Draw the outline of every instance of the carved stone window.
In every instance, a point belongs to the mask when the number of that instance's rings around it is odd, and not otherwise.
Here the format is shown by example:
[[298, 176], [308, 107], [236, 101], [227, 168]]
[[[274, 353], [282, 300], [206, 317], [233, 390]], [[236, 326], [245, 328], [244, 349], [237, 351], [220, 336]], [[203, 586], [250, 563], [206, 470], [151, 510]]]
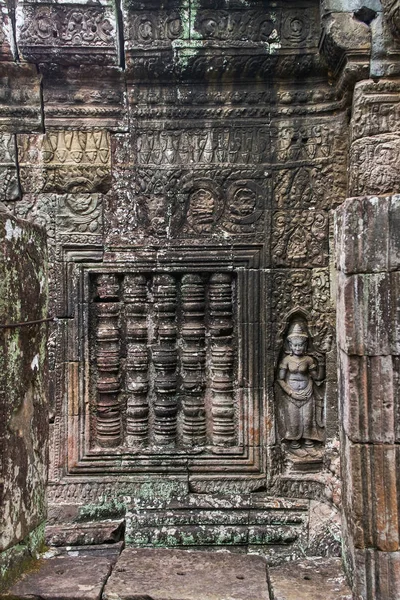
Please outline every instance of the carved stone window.
[[69, 413], [67, 419], [68, 437], [75, 442], [68, 447], [68, 474], [95, 473], [100, 469], [104, 473], [187, 473], [188, 467], [193, 477], [258, 476], [265, 474], [265, 455], [263, 348], [263, 309], [259, 300], [264, 272], [260, 267], [263, 248], [255, 246], [231, 249], [175, 249], [163, 254], [122, 251], [113, 255], [114, 262], [84, 262], [89, 255], [71, 250], [67, 257], [72, 288], [65, 296], [75, 296], [75, 313], [69, 324], [70, 354], [80, 359], [70, 363], [66, 376]]
[[90, 305], [92, 370], [92, 393], [91, 404], [95, 417], [93, 444], [106, 448], [122, 445], [131, 448], [161, 446], [183, 447], [188, 446], [232, 446], [236, 444], [238, 425], [236, 382], [237, 357], [234, 315], [236, 276], [232, 273], [111, 273], [93, 276], [93, 300]]

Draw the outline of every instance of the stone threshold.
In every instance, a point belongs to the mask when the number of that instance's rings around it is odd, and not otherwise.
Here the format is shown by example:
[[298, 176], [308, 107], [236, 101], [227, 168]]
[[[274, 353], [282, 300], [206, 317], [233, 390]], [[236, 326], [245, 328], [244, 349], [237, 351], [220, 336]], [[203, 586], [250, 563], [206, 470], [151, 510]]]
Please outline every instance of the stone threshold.
[[54, 548], [45, 554], [37, 570], [26, 574], [6, 592], [0, 594], [0, 600], [320, 600], [351, 600], [352, 596], [342, 572], [340, 559], [312, 557], [299, 561], [289, 561], [280, 566], [268, 567], [265, 558], [256, 555], [225, 552], [208, 552], [193, 550], [176, 550], [140, 548], [123, 548], [123, 542], [98, 546]]

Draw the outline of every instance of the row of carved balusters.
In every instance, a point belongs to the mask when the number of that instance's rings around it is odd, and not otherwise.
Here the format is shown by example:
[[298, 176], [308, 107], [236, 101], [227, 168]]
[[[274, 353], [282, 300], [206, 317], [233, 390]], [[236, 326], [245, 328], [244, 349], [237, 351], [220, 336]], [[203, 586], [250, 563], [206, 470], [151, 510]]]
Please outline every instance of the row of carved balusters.
[[177, 325], [176, 321], [177, 299], [176, 283], [173, 276], [166, 274], [155, 275], [153, 281], [153, 287], [155, 314], [155, 320], [154, 335], [155, 343], [152, 347], [152, 358], [155, 370], [154, 388], [155, 392], [154, 405], [154, 441], [159, 444], [170, 444], [175, 442], [177, 430], [177, 414], [178, 410], [177, 393]]
[[[205, 445], [207, 441], [206, 397], [211, 397], [211, 436], [213, 445], [231, 445], [235, 443], [235, 419], [232, 275], [225, 273], [212, 274], [207, 283], [201, 274], [184, 274], [180, 280], [169, 274], [163, 273], [152, 276], [150, 285], [146, 274], [126, 274], [120, 282], [115, 274], [103, 275], [97, 278], [96, 302], [97, 320], [96, 332], [97, 362], [97, 442], [106, 448], [122, 444], [121, 396], [126, 396], [126, 444], [130, 447], [148, 445], [150, 435], [150, 421], [153, 441], [156, 445], [176, 445], [177, 439], [178, 417], [181, 423], [181, 436], [183, 445]], [[120, 358], [123, 344], [126, 350], [124, 390], [120, 388], [121, 365]], [[122, 293], [125, 317], [120, 320], [122, 303], [118, 299]], [[178, 415], [179, 397], [181, 401], [182, 415]], [[206, 368], [207, 346], [209, 355], [209, 369]]]
[[128, 446], [132, 447], [145, 444], [148, 438], [149, 402], [148, 404], [149, 376], [148, 369], [149, 363], [147, 312], [147, 282], [146, 277], [140, 274], [125, 275], [123, 292], [125, 304], [125, 313], [126, 317], [125, 324], [126, 329], [125, 333], [127, 358], [126, 359], [126, 374], [125, 387], [127, 394], [126, 434]]
[[97, 295], [100, 301], [95, 304], [97, 314], [96, 343], [97, 389], [96, 424], [97, 441], [102, 447], [109, 447], [118, 446], [121, 442], [120, 378], [120, 341], [119, 322], [121, 307], [119, 300], [119, 282], [116, 276], [112, 275], [98, 276], [97, 283]]
[[210, 282], [210, 324], [211, 346], [211, 373], [212, 407], [213, 441], [215, 445], [228, 445], [235, 435], [235, 420], [233, 366], [234, 359], [232, 342], [233, 330], [232, 283], [231, 274], [220, 273], [212, 276]]
[[205, 284], [203, 278], [197, 274], [187, 274], [182, 277], [181, 290], [183, 321], [181, 332], [182, 340], [181, 367], [182, 380], [183, 442], [189, 445], [203, 445], [206, 441], [206, 417], [204, 399], [204, 395], [206, 383], [205, 378], [206, 351], [205, 344]]

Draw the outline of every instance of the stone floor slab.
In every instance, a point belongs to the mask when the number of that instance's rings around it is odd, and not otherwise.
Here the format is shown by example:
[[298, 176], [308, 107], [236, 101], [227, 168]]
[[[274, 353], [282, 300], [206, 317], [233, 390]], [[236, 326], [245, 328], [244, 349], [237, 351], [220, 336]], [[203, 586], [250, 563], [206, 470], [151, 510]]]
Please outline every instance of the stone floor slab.
[[342, 568], [340, 558], [324, 558], [316, 557], [298, 561], [290, 561], [279, 566], [268, 568], [271, 587], [273, 595], [273, 600], [352, 600], [352, 594], [346, 582]]
[[253, 600], [269, 600], [266, 571], [266, 562], [262, 557], [224, 553], [209, 553], [205, 552], [158, 549], [126, 549], [122, 553], [112, 574], [106, 585], [103, 595], [103, 600]]
[[111, 544], [119, 542], [123, 537], [125, 525], [125, 521], [122, 519], [118, 520], [110, 520], [102, 522], [69, 523], [58, 525], [50, 525], [46, 527], [46, 544], [50, 546], [87, 545], [94, 545]]
[[88, 556], [70, 556], [66, 555], [43, 560], [36, 571], [28, 573], [11, 587], [8, 592], [0, 594], [0, 600], [100, 600], [104, 585], [110, 573], [113, 559], [99, 556], [94, 557]]
[[44, 558], [53, 558], [59, 556], [82, 557], [87, 556], [92, 558], [99, 557], [107, 558], [113, 566], [124, 548], [124, 541], [113, 543], [114, 544], [90, 545], [78, 546], [52, 547], [44, 554]]

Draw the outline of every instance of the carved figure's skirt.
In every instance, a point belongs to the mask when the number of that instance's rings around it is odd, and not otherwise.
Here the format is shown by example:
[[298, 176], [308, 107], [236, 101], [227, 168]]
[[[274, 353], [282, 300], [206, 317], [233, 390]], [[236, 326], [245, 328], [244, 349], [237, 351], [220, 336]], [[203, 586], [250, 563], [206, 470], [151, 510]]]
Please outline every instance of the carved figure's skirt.
[[285, 429], [285, 439], [289, 440], [310, 439], [318, 441], [323, 441], [323, 430], [318, 424], [321, 420], [320, 415], [316, 415], [316, 410], [320, 410], [316, 405], [315, 397], [312, 395], [306, 400], [297, 401], [287, 396], [283, 397], [284, 405]]

